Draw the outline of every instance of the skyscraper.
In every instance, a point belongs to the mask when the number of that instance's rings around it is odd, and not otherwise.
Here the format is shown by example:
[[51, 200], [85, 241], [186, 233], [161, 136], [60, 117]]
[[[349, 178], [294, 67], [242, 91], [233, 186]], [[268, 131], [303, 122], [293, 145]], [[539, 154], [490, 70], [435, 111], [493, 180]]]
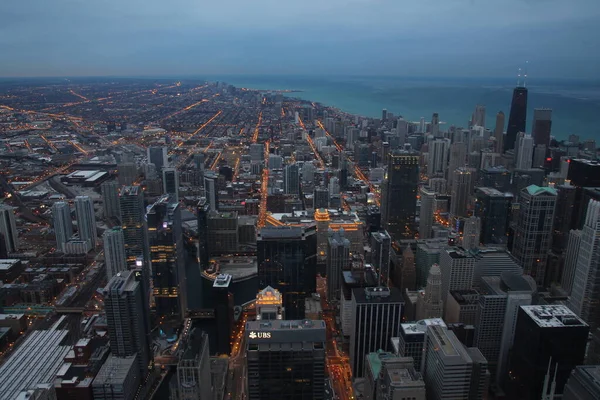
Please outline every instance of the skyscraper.
[[577, 257], [577, 262], [572, 287], [571, 295], [568, 302], [569, 308], [585, 321], [589, 325], [592, 332], [595, 332], [596, 328], [600, 327], [600, 306], [599, 302], [600, 294], [600, 202], [594, 200], [590, 200], [584, 225], [581, 234], [581, 239]]
[[156, 312], [158, 317], [172, 318], [176, 320], [183, 319], [187, 310], [187, 288], [185, 268], [180, 204], [166, 194], [150, 207], [147, 213], [148, 234], [153, 286], [153, 295], [156, 306]]
[[439, 114], [437, 113], [433, 113], [431, 123], [431, 134], [434, 138], [439, 136]]
[[[370, 353], [366, 356], [364, 397], [366, 400], [403, 399], [420, 400], [426, 400], [426, 396], [425, 385], [421, 375], [415, 368], [411, 357], [400, 357], [388, 352], [379, 351]], [[402, 379], [398, 379], [401, 375]]]
[[259, 287], [270, 286], [280, 291], [283, 296], [283, 302], [287, 319], [304, 319], [305, 298], [316, 291], [317, 231], [314, 225], [307, 226], [291, 227], [286, 226], [278, 227], [263, 227], [258, 234], [257, 243], [257, 254]]
[[519, 197], [520, 209], [516, 227], [512, 253], [523, 268], [524, 273], [531, 275], [540, 286], [545, 284], [546, 267], [552, 232], [552, 227], [556, 198], [556, 189], [531, 185], [522, 190]]
[[419, 239], [427, 239], [431, 237], [432, 231], [435, 207], [435, 199], [436, 193], [425, 186], [419, 189], [421, 205], [420, 203], [419, 224]]
[[167, 147], [148, 147], [147, 152], [147, 158], [148, 162], [154, 164], [158, 173], [163, 169], [161, 168], [168, 166], [168, 158]]
[[504, 136], [505, 114], [500, 110], [496, 116], [496, 119], [494, 133], [494, 137], [496, 141], [495, 149], [497, 153], [502, 153], [504, 149]]
[[104, 232], [103, 237], [105, 260], [106, 270], [108, 281], [116, 274], [127, 270], [127, 260], [125, 250], [125, 245], [123, 232], [121, 227], [116, 227]]
[[179, 202], [179, 174], [176, 168], [170, 167], [165, 167], [162, 172], [163, 180], [163, 194], [169, 195], [175, 202]]
[[75, 199], [75, 207], [78, 230], [80, 239], [84, 241], [88, 241], [91, 245], [92, 249], [95, 249], [97, 236], [95, 216], [93, 203], [89, 196], [77, 196]]
[[119, 199], [119, 186], [117, 182], [113, 180], [107, 181], [101, 184], [101, 191], [103, 203], [104, 218], [118, 218], [120, 221], [121, 215]]
[[448, 185], [451, 190], [453, 183], [454, 176], [453, 172], [457, 169], [466, 165], [467, 149], [466, 143], [460, 142], [455, 142], [450, 145], [449, 165], [447, 170], [448, 174]]
[[461, 167], [452, 172], [453, 174], [453, 178], [450, 208], [450, 215], [458, 217], [466, 217], [470, 207], [471, 195], [474, 185], [474, 169], [465, 167]]
[[204, 332], [200, 331], [196, 328], [192, 328], [186, 340], [182, 345], [176, 371], [177, 391], [177, 399], [182, 400], [213, 400], [213, 395], [211, 373], [211, 366], [208, 335]]
[[213, 285], [212, 294], [215, 306], [214, 309], [217, 328], [216, 340], [217, 350], [218, 354], [225, 354], [229, 355], [231, 352], [231, 338], [234, 320], [234, 302], [233, 295], [230, 291], [230, 285], [232, 280], [232, 276], [228, 274], [219, 274], [216, 278]]
[[514, 148], [517, 135], [520, 132], [526, 132], [527, 103], [528, 91], [526, 87], [522, 86], [518, 86], [514, 89], [508, 123], [507, 132], [504, 143], [504, 151], [510, 150]]
[[339, 292], [341, 288], [342, 271], [350, 265], [350, 242], [344, 235], [344, 230], [341, 229], [337, 231], [330, 230], [327, 247], [327, 260], [326, 265], [327, 287], [327, 294], [329, 302], [339, 299]]
[[429, 178], [440, 177], [445, 177], [448, 164], [448, 160], [450, 144], [450, 140], [443, 138], [437, 138], [429, 142], [428, 162], [427, 167], [427, 173]]
[[105, 308], [111, 351], [116, 357], [125, 357], [137, 355], [138, 366], [143, 378], [147, 375], [150, 361], [152, 357], [149, 345], [149, 333], [147, 322], [141, 316], [149, 315], [144, 308], [148, 306], [144, 301], [140, 285], [136, 280], [132, 271], [126, 271], [114, 275], [103, 290]]
[[465, 220], [464, 224], [462, 240], [462, 247], [467, 250], [471, 250], [479, 247], [481, 230], [481, 218], [476, 216], [471, 216]]
[[2, 234], [4, 240], [4, 244], [7, 252], [10, 253], [17, 251], [19, 247], [18, 236], [18, 232], [16, 228], [16, 225], [14, 212], [14, 208], [9, 206], [4, 205], [0, 205], [0, 234]]
[[586, 366], [577, 366], [570, 375], [565, 386], [562, 399], [565, 400], [595, 400], [600, 398], [600, 366], [596, 365], [590, 365]]
[[370, 242], [372, 254], [372, 263], [378, 277], [378, 285], [387, 287], [390, 276], [390, 262], [391, 238], [387, 231], [380, 231], [371, 233], [371, 238]]
[[73, 235], [73, 227], [70, 208], [68, 203], [64, 202], [57, 202], [52, 205], [52, 214], [53, 228], [55, 233], [57, 250], [64, 252], [64, 246]]
[[391, 154], [388, 159], [388, 163], [387, 178], [384, 182], [382, 192], [382, 224], [392, 237], [397, 240], [403, 238], [413, 238], [416, 229], [415, 222], [417, 194], [418, 185], [420, 180], [419, 173], [419, 156], [414, 153], [403, 151], [398, 151]]
[[513, 197], [511, 193], [503, 193], [496, 189], [487, 187], [478, 187], [475, 192], [476, 202], [475, 200], [474, 215], [480, 218], [481, 222], [481, 229], [480, 242], [485, 245], [506, 245], [508, 239], [507, 235], [510, 218], [510, 214]]
[[299, 194], [300, 185], [299, 180], [299, 169], [297, 164], [293, 163], [288, 165], [284, 167], [283, 176], [284, 194]]
[[144, 271], [146, 271], [147, 279], [149, 279], [149, 257], [147, 253], [147, 233], [145, 217], [144, 197], [141, 186], [126, 186], [121, 189], [119, 198], [122, 218], [122, 226], [124, 238], [127, 261], [129, 268], [135, 268], [138, 260], [142, 260], [145, 266]]
[[474, 272], [475, 259], [472, 254], [460, 248], [452, 248], [444, 249], [440, 255], [440, 265], [442, 284], [441, 293], [442, 291], [442, 300], [446, 303], [448, 294], [450, 290], [467, 290], [471, 288]]
[[324, 321], [296, 320], [273, 320], [268, 322], [260, 321], [249, 321], [246, 325], [246, 349], [248, 389], [248, 400], [278, 400], [282, 399], [307, 400], [323, 400], [325, 396], [325, 357], [326, 327]]
[[582, 230], [572, 230], [569, 232], [567, 249], [565, 255], [564, 264], [561, 282], [561, 286], [570, 296], [573, 286], [573, 284], [578, 261], [582, 237]]
[[531, 168], [533, 159], [533, 153], [534, 143], [533, 139], [529, 134], [520, 132], [518, 135], [518, 139], [516, 147], [516, 156], [515, 165], [516, 169], [521, 169], [526, 170]]
[[210, 205], [206, 198], [201, 198], [197, 205], [198, 233], [198, 246], [200, 266], [202, 270], [208, 267], [209, 263], [210, 247], [209, 243], [208, 228], [208, 215], [210, 211]]
[[364, 361], [367, 354], [381, 349], [385, 351], [389, 350], [392, 337], [397, 337], [399, 333], [402, 314], [403, 303], [402, 296], [397, 288], [375, 287], [352, 289], [352, 325], [353, 329], [350, 336], [350, 361], [354, 377], [362, 377], [364, 372]]
[[541, 399], [545, 377], [550, 371], [550, 378], [554, 375], [552, 371], [556, 371], [556, 394], [562, 394], [566, 382], [574, 367], [583, 364], [589, 331], [589, 326], [564, 305], [533, 305], [520, 307], [518, 314], [510, 363], [511, 378], [509, 388], [510, 398], [515, 400], [526, 399]]
[[218, 211], [218, 196], [217, 192], [216, 183], [217, 178], [216, 174], [212, 172], [206, 172], [204, 178], [204, 184], [205, 196], [207, 200], [212, 211]]
[[137, 165], [132, 162], [125, 162], [117, 164], [118, 181], [120, 185], [131, 185], [135, 182], [139, 175]]
[[472, 117], [472, 126], [478, 126], [485, 127], [486, 107], [483, 105], [476, 105], [476, 107]]
[[534, 109], [532, 129], [532, 135], [535, 145], [545, 145], [547, 149], [550, 145], [551, 132], [552, 120], [552, 109], [537, 108]]
[[427, 281], [427, 285], [424, 292], [419, 292], [417, 302], [416, 319], [418, 320], [434, 318], [441, 318], [443, 314], [443, 309], [444, 303], [442, 295], [442, 275], [441, 270], [438, 264], [433, 264], [430, 269]]

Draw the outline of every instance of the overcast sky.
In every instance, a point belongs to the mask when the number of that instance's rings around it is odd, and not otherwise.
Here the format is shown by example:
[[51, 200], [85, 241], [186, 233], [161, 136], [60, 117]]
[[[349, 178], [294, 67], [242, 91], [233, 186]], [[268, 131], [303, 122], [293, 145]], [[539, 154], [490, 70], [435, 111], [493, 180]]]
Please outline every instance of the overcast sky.
[[188, 75], [217, 74], [313, 74], [421, 76], [509, 76], [528, 59], [530, 73], [540, 77], [600, 78], [600, 0], [231, 0], [0, 0], [0, 76]]

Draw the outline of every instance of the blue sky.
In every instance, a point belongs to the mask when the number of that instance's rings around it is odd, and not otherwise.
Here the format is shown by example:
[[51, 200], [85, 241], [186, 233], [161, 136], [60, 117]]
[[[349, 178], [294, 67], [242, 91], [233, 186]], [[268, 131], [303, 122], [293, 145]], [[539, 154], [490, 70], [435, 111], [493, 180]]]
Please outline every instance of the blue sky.
[[220, 74], [310, 74], [429, 76], [509, 76], [528, 59], [530, 73], [540, 77], [600, 78], [600, 0], [304, 0], [298, 1], [270, 0], [0, 0], [0, 76], [185, 75]]

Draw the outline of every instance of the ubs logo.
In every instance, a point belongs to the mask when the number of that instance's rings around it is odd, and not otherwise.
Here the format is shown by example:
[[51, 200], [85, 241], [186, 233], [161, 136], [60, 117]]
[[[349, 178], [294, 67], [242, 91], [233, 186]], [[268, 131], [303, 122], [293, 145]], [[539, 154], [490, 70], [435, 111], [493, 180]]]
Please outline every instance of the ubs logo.
[[252, 339], [270, 339], [271, 337], [271, 332], [257, 332], [251, 331], [249, 334], [249, 338]]

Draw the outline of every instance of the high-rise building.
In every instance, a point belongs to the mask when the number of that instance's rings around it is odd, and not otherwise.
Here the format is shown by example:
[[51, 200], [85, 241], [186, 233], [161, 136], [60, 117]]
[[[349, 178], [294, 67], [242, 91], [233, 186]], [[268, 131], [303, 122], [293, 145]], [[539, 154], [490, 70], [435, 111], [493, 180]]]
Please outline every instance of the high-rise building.
[[581, 237], [572, 287], [571, 294], [568, 303], [569, 308], [581, 318], [589, 325], [592, 332], [595, 332], [596, 328], [600, 327], [600, 306], [599, 302], [600, 294], [600, 202], [594, 200], [590, 200], [584, 225], [581, 233]]
[[503, 193], [496, 189], [487, 187], [477, 187], [475, 193], [475, 200], [474, 215], [480, 218], [481, 222], [481, 229], [480, 242], [485, 245], [497, 245], [506, 246], [508, 239], [508, 229], [513, 196], [509, 193]]
[[279, 320], [283, 319], [284, 315], [283, 302], [281, 294], [279, 291], [269, 286], [268, 286], [257, 293], [256, 299], [256, 320], [273, 320], [277, 319]]
[[216, 184], [217, 178], [216, 173], [209, 172], [205, 173], [204, 180], [204, 184], [205, 196], [207, 200], [211, 210], [218, 211], [218, 197]]
[[436, 138], [429, 143], [427, 173], [429, 178], [438, 177], [445, 177], [448, 164], [448, 159], [450, 144], [450, 140], [443, 138]]
[[264, 144], [262, 143], [252, 143], [254, 144], [250, 144], [250, 146], [249, 153], [252, 161], [264, 161], [265, 149]]
[[566, 382], [574, 367], [583, 364], [589, 331], [589, 326], [564, 305], [532, 305], [519, 308], [510, 363], [510, 398], [515, 400], [526, 399], [538, 399], [542, 398], [545, 375], [552, 375], [556, 371], [555, 379], [556, 383], [555, 394], [562, 394]]
[[325, 357], [326, 327], [324, 321], [296, 320], [273, 320], [271, 321], [250, 321], [246, 323], [246, 349], [248, 389], [248, 400], [279, 400], [284, 398], [298, 400], [323, 400], [325, 396]]
[[257, 254], [259, 287], [270, 286], [280, 291], [283, 297], [284, 308], [288, 319], [304, 319], [305, 298], [316, 291], [317, 232], [314, 225], [307, 226], [293, 227], [286, 226], [262, 228], [258, 234], [257, 243]]
[[418, 185], [420, 180], [419, 175], [419, 156], [413, 153], [401, 151], [391, 153], [388, 159], [387, 179], [384, 181], [382, 193], [382, 225], [394, 239], [409, 238], [413, 238], [415, 231], [415, 222], [417, 195]]
[[147, 152], [147, 158], [148, 162], [154, 164], [156, 168], [156, 171], [160, 173], [163, 167], [167, 167], [169, 163], [168, 158], [167, 147], [148, 147]]
[[534, 143], [533, 139], [530, 135], [526, 133], [520, 132], [517, 137], [517, 142], [515, 150], [516, 157], [515, 161], [515, 165], [516, 169], [526, 170], [531, 168], [533, 159], [533, 155]]
[[595, 365], [576, 366], [569, 377], [564, 389], [562, 400], [595, 400], [600, 398], [600, 366]]
[[398, 355], [405, 357], [409, 357], [413, 358], [416, 371], [421, 371], [426, 332], [429, 325], [439, 325], [446, 328], [446, 324], [442, 318], [434, 318], [430, 319], [424, 319], [417, 322], [401, 323], [400, 333], [398, 337], [391, 340], [393, 344], [397, 338], [398, 341]]
[[504, 142], [504, 136], [505, 114], [500, 110], [496, 116], [496, 119], [494, 133], [494, 137], [496, 141], [495, 147], [496, 153], [502, 153], [504, 150], [503, 144]]
[[426, 187], [423, 187], [419, 189], [421, 205], [420, 203], [419, 224], [419, 239], [427, 239], [431, 237], [432, 231], [435, 207], [435, 199], [436, 195], [435, 191], [433, 191]]
[[391, 345], [391, 338], [398, 336], [401, 322], [403, 303], [402, 296], [397, 288], [377, 287], [357, 288], [352, 290], [352, 325], [353, 329], [350, 336], [350, 362], [354, 377], [362, 377], [364, 373], [364, 362], [366, 354], [380, 350], [388, 351]]
[[532, 135], [535, 145], [545, 145], [547, 149], [550, 145], [551, 132], [552, 120], [552, 109], [536, 108], [533, 114]]
[[320, 209], [327, 209], [329, 206], [329, 192], [327, 188], [323, 187], [315, 187], [313, 194], [313, 207], [315, 210]]
[[230, 291], [230, 285], [232, 280], [232, 276], [228, 274], [219, 274], [214, 281], [212, 294], [214, 298], [216, 326], [217, 332], [216, 339], [217, 350], [219, 354], [225, 354], [229, 355], [231, 352], [231, 338], [234, 320], [234, 302], [233, 295]]
[[553, 224], [552, 251], [557, 254], [561, 254], [566, 250], [569, 238], [569, 231], [572, 229], [571, 226], [577, 226], [572, 222], [577, 192], [576, 187], [569, 184], [556, 185], [557, 193], [557, 197]]
[[582, 230], [571, 230], [569, 233], [568, 243], [564, 260], [564, 264], [561, 282], [561, 287], [570, 295], [572, 291], [580, 251], [582, 236]]
[[77, 196], [75, 199], [75, 208], [78, 230], [79, 236], [81, 240], [89, 242], [92, 249], [95, 249], [97, 236], [95, 216], [93, 203], [90, 197], [86, 196]]
[[16, 252], [19, 248], [18, 233], [15, 220], [14, 208], [9, 206], [4, 205], [0, 205], [0, 234], [2, 235], [4, 242], [4, 247], [8, 253]]
[[523, 269], [516, 261], [514, 257], [505, 249], [501, 247], [482, 247], [470, 252], [475, 259], [475, 262], [472, 287], [476, 289], [480, 287], [481, 279], [484, 277], [498, 277], [506, 272], [521, 275], [523, 274]]
[[[400, 288], [403, 293], [407, 288], [410, 292], [416, 290], [416, 276], [415, 257], [410, 245], [407, 245], [402, 252], [402, 263], [400, 283]], [[399, 282], [395, 282], [396, 284]]]
[[111, 354], [102, 365], [91, 384], [91, 388], [94, 400], [134, 400], [143, 376], [145, 377], [138, 368], [139, 358], [138, 354], [125, 357], [119, 357]]
[[417, 302], [416, 319], [418, 320], [434, 318], [441, 318], [443, 314], [443, 307], [444, 305], [442, 287], [442, 274], [438, 264], [433, 264], [430, 269], [425, 292], [419, 292]]
[[462, 247], [467, 250], [471, 250], [479, 247], [481, 230], [481, 218], [476, 216], [471, 216], [465, 220], [464, 225], [462, 239]]
[[370, 242], [371, 246], [371, 259], [373, 267], [374, 267], [378, 277], [379, 286], [387, 286], [390, 278], [390, 262], [391, 238], [387, 231], [380, 231], [371, 233], [371, 238]]
[[138, 260], [142, 260], [144, 266], [143, 270], [149, 285], [149, 263], [147, 235], [143, 189], [139, 186], [126, 186], [121, 189], [120, 196], [121, 219], [126, 251], [127, 261], [130, 269], [137, 267]]
[[283, 179], [284, 193], [287, 194], [299, 194], [300, 185], [299, 178], [299, 167], [294, 163], [288, 165], [284, 167], [283, 175]]
[[163, 180], [163, 194], [169, 195], [175, 202], [179, 202], [179, 174], [176, 168], [169, 167], [165, 167], [162, 172]]
[[116, 181], [112, 180], [113, 181], [107, 181], [101, 184], [101, 191], [103, 203], [104, 218], [116, 218], [120, 220], [121, 216], [119, 198], [119, 186]]
[[187, 337], [187, 340], [181, 344], [182, 349], [178, 360], [176, 376], [177, 400], [213, 400], [213, 386], [211, 378], [211, 366], [208, 335], [204, 332], [199, 331], [197, 328], [192, 328]]
[[132, 162], [125, 162], [117, 164], [118, 183], [122, 186], [124, 185], [128, 186], [133, 184], [137, 179], [139, 174], [138, 169], [136, 164]]
[[452, 247], [442, 251], [440, 255], [440, 265], [442, 285], [441, 287], [442, 299], [445, 305], [450, 290], [467, 290], [471, 288], [474, 273], [475, 259], [472, 254], [461, 248]]
[[486, 107], [483, 105], [476, 105], [476, 107], [472, 117], [471, 125], [474, 126], [478, 126], [485, 127]]
[[466, 143], [460, 142], [455, 142], [450, 145], [449, 156], [449, 163], [448, 167], [447, 172], [448, 185], [450, 189], [453, 185], [454, 173], [455, 170], [466, 165], [467, 151], [467, 147]]
[[382, 111], [382, 121], [386, 121], [388, 116], [388, 110], [384, 108]]
[[123, 231], [121, 227], [117, 227], [104, 231], [103, 238], [104, 250], [106, 270], [108, 281], [115, 275], [120, 272], [126, 271], [128, 269], [127, 264], [127, 260], [125, 250], [125, 245]]
[[478, 400], [483, 399], [488, 380], [487, 361], [476, 348], [467, 348], [461, 343], [453, 332], [439, 325], [429, 325], [427, 329], [424, 351], [424, 356], [422, 372], [426, 386], [428, 400], [455, 399], [468, 399]]
[[523, 268], [524, 273], [531, 275], [540, 286], [545, 284], [546, 267], [552, 232], [552, 227], [556, 198], [556, 189], [531, 185], [521, 190], [519, 199], [520, 209], [516, 227], [512, 253]]
[[237, 252], [239, 245], [239, 231], [238, 216], [237, 212], [220, 212], [210, 211], [208, 214], [207, 224], [208, 222], [208, 236], [210, 239], [209, 254], [214, 255], [231, 254]]
[[471, 193], [473, 192], [474, 184], [474, 169], [466, 167], [461, 167], [452, 172], [453, 175], [450, 210], [451, 215], [458, 217], [466, 217], [470, 204]]
[[340, 186], [339, 179], [336, 177], [332, 177], [329, 182], [328, 188], [329, 194], [329, 198], [340, 195]]
[[52, 214], [53, 228], [55, 233], [57, 250], [64, 252], [64, 247], [65, 245], [73, 235], [73, 227], [71, 215], [71, 210], [68, 203], [64, 202], [57, 202], [52, 205]]
[[329, 230], [329, 235], [327, 249], [326, 276], [327, 276], [327, 296], [329, 301], [334, 301], [340, 298], [340, 294], [342, 275], [342, 271], [350, 266], [350, 242], [344, 235], [344, 229], [336, 231]]
[[517, 86], [513, 92], [506, 136], [504, 142], [504, 151], [514, 149], [518, 132], [526, 132], [527, 103], [528, 91], [526, 87], [521, 86]]
[[155, 303], [157, 316], [166, 318], [183, 319], [187, 310], [187, 288], [185, 268], [180, 204], [168, 195], [165, 195], [157, 200], [148, 210], [146, 217], [148, 229], [148, 235], [153, 287], [153, 296]]
[[111, 350], [112, 354], [118, 357], [127, 357], [137, 355], [138, 368], [143, 378], [147, 375], [152, 356], [150, 350], [148, 322], [140, 317], [148, 315], [140, 284], [136, 280], [133, 271], [126, 271], [114, 275], [103, 290], [106, 317]]
[[198, 246], [200, 266], [202, 270], [208, 267], [209, 263], [210, 247], [209, 242], [210, 244], [208, 233], [208, 215], [210, 211], [210, 205], [206, 198], [201, 198], [197, 204], [198, 232]]
[[392, 353], [379, 351], [370, 353], [366, 357], [364, 399], [369, 400], [399, 399], [426, 400], [425, 384], [420, 373], [414, 367], [412, 357], [398, 357]]
[[439, 114], [437, 113], [433, 113], [431, 123], [431, 134], [434, 138], [439, 136]]

